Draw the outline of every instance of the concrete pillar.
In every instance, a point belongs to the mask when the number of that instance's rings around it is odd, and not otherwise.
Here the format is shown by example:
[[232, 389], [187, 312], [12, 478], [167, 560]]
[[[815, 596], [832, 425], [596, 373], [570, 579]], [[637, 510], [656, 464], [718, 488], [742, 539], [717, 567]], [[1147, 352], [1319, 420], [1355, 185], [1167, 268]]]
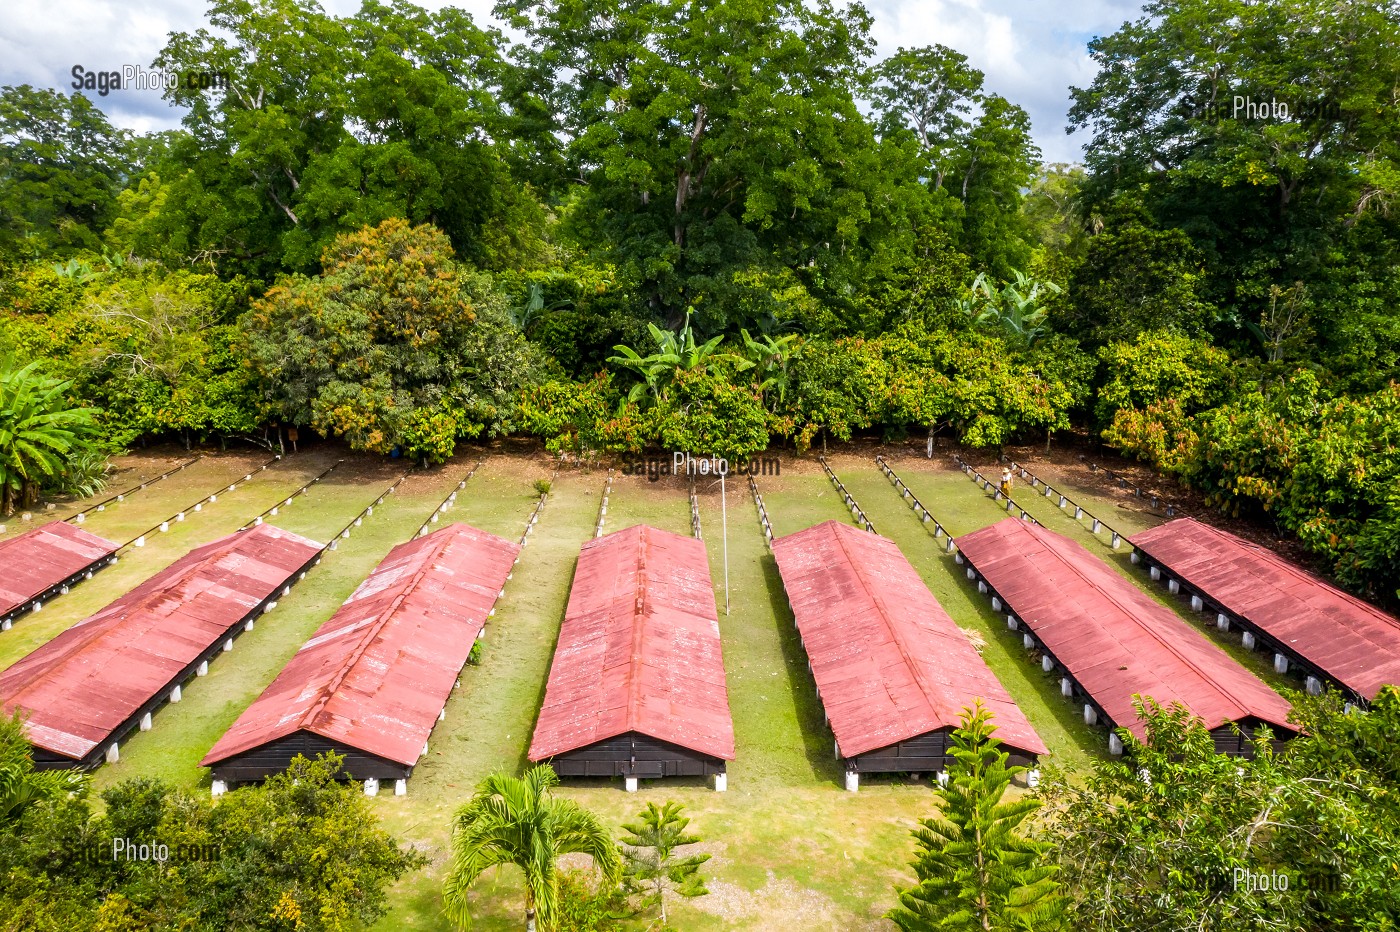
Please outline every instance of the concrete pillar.
[[1111, 546], [1114, 550], [1120, 548], [1121, 538], [1119, 533], [1115, 531], [1112, 533]]
[[1059, 500], [1058, 507], [1062, 509], [1066, 507], [1067, 503], [1067, 499], [1064, 495], [1060, 495]]
[[376, 796], [379, 790], [379, 780], [375, 778], [367, 778], [364, 782], [364, 793], [368, 796]]
[[445, 706], [439, 711], [438, 721], [444, 721], [446, 716], [446, 711]]
[[1109, 736], [1109, 748], [1110, 754], [1117, 756], [1121, 755], [1124, 749], [1121, 739], [1116, 732], [1111, 732]]
[[8, 618], [1, 622], [0, 623], [0, 631], [6, 631], [11, 630], [12, 626], [12, 621]]
[[1313, 676], [1307, 676], [1305, 682], [1305, 688], [1308, 694], [1315, 696], [1320, 695], [1322, 691], [1322, 685], [1319, 679]]
[[1023, 634], [1023, 647], [1028, 650], [1035, 648], [1035, 641], [1033, 636], [1028, 632]]
[[1027, 788], [1035, 788], [1039, 786], [1041, 774], [1039, 768], [1032, 768], [1026, 772]]
[[36, 613], [42, 610], [43, 606], [42, 601], [36, 600], [33, 604], [31, 611]]
[[177, 703], [181, 701], [182, 697], [182, 687], [179, 685], [175, 685], [172, 690], [169, 700], [172, 703]]
[[144, 535], [137, 538], [134, 543], [134, 546], [139, 547], [145, 547], [145, 537]]
[[194, 506], [193, 510], [196, 512], [202, 512], [203, 503], [199, 503]]
[[1287, 657], [1281, 653], [1276, 653], [1274, 657], [1274, 668], [1277, 673], [1283, 674], [1288, 671], [1289, 661]]
[[224, 794], [227, 790], [227, 785], [225, 781], [216, 779], [212, 781], [211, 788], [211, 793], [213, 797], [218, 797]]
[[992, 597], [991, 604], [994, 611], [1000, 611], [1002, 607], [1002, 601], [997, 597]]
[[1054, 660], [1048, 653], [1042, 656], [1042, 668], [1044, 672], [1052, 672], [1054, 665]]
[[107, 749], [105, 757], [107, 763], [117, 763], [120, 758], [118, 742], [113, 742]]
[[984, 580], [978, 580], [978, 590], [980, 594], [984, 594], [988, 592], [988, 588]]
[[723, 772], [714, 775], [714, 791], [719, 792], [727, 792], [727, 774]]
[[1230, 629], [1230, 622], [1228, 616], [1223, 613], [1217, 613], [1216, 625], [1219, 631], [1226, 632]]
[[141, 718], [139, 727], [141, 731], [149, 731], [152, 727], [152, 716], [150, 712], [146, 712]]
[[1062, 695], [1065, 697], [1071, 697], [1073, 693], [1073, 684], [1070, 678], [1062, 676], [1060, 686]]
[[1083, 715], [1085, 723], [1089, 725], [1097, 724], [1098, 716], [1097, 712], [1092, 705], [1085, 703], [1084, 708]]
[[1256, 640], [1252, 632], [1245, 631], [1242, 635], [1242, 643], [1246, 650], [1252, 650], [1255, 648]]
[[233, 649], [233, 638], [227, 638], [224, 643], [223, 649], [226, 653]]
[[857, 792], [859, 788], [859, 772], [848, 770], [845, 775], [845, 789], [850, 792]]
[[1141, 558], [1139, 553], [1135, 549], [1130, 555], [1130, 562], [1135, 565], [1139, 564]]
[[208, 671], [208, 661], [202, 661], [197, 668], [196, 675], [201, 677], [207, 675]]
[[967, 578], [970, 580], [976, 580], [976, 571], [971, 566], [966, 570]]
[[208, 498], [209, 503], [212, 504], [217, 502], [217, 496], [212, 494]]
[[245, 632], [251, 632], [254, 628], [254, 622], [251, 618], [245, 622], [244, 628]]
[[169, 528], [169, 521], [165, 521], [160, 524], [159, 529], [161, 533], [168, 532]]
[[1080, 520], [1083, 516], [1083, 510], [1081, 506], [1075, 505], [1075, 512], [1074, 516], [1075, 520]]
[[1194, 611], [1202, 611], [1204, 607], [1203, 599], [1198, 595], [1193, 594], [1190, 598], [1191, 606]]
[[1180, 589], [1180, 585], [1179, 581], [1173, 578], [1168, 580], [1167, 586], [1169, 593], [1175, 595], [1179, 593]]
[[1101, 528], [1101, 521], [1095, 517], [1092, 522], [1091, 533], [1097, 534]]
[[[955, 550], [955, 543], [950, 534], [947, 544], [947, 550], [951, 552]], [[963, 562], [960, 552], [954, 557], [959, 564]]]
[[395, 796], [402, 796], [406, 795], [406, 778], [395, 779]]
[[637, 777], [627, 776], [629, 777], [625, 777], [625, 791], [630, 793], [637, 792], [639, 787], [639, 781]]
[[1015, 616], [1011, 614], [1006, 615], [1008, 629], [1013, 631], [1018, 630], [1019, 623]]

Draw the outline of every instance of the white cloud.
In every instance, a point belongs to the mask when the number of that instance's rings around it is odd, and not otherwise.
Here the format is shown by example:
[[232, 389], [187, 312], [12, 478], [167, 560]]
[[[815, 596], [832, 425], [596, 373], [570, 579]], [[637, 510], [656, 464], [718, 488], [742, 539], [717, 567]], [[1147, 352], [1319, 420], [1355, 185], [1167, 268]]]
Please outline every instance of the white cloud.
[[[879, 54], [888, 55], [897, 48], [941, 43], [965, 53], [972, 64], [986, 74], [986, 87], [1025, 107], [1031, 116], [1034, 135], [1047, 160], [1067, 161], [1080, 158], [1084, 139], [1067, 137], [1064, 132], [1070, 85], [1086, 86], [1095, 71], [1084, 47], [1090, 36], [1111, 33], [1125, 20], [1140, 16], [1140, 5], [1130, 0], [1093, 0], [1065, 3], [1022, 0], [869, 0]], [[119, 67], [124, 64], [148, 66], [170, 31], [190, 31], [205, 25], [206, 4], [201, 0], [148, 0], [140, 5], [86, 0], [51, 0], [41, 3], [11, 2], [0, 4], [0, 84], [29, 84], [69, 90], [70, 70], [75, 63], [90, 68]], [[180, 117], [157, 93], [127, 90], [94, 100], [120, 125], [142, 131], [176, 126]], [[492, 0], [459, 0], [454, 4], [468, 11], [481, 24], [491, 23]], [[323, 0], [328, 13], [347, 16], [359, 9], [360, 0]], [[450, 4], [438, 0], [419, 0], [431, 10]]]

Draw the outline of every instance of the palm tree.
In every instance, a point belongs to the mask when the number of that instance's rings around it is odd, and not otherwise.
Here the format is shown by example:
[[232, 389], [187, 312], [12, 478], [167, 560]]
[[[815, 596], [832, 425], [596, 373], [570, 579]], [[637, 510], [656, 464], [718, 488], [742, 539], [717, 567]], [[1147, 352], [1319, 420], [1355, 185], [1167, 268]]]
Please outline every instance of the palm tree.
[[447, 917], [460, 925], [470, 927], [471, 918], [466, 896], [469, 887], [490, 867], [513, 864], [524, 873], [526, 894], [525, 929], [534, 932], [537, 920], [544, 929], [551, 929], [558, 903], [557, 858], [566, 853], [588, 853], [608, 885], [616, 885], [621, 875], [621, 860], [618, 847], [595, 815], [570, 800], [552, 797], [548, 791], [559, 783], [554, 770], [546, 764], [531, 768], [522, 779], [495, 773], [480, 783], [474, 797], [454, 814], [451, 863], [444, 887]]
[[49, 377], [39, 371], [37, 362], [18, 368], [8, 360], [0, 360], [0, 514], [10, 515], [18, 503], [26, 504], [32, 500], [42, 480], [60, 478], [67, 474], [69, 460], [91, 449], [93, 410], [69, 406], [65, 394], [72, 384]]
[[36, 771], [33, 765], [31, 748], [25, 736], [21, 719], [17, 713], [11, 718], [0, 717], [0, 826], [6, 826], [18, 821], [26, 809], [41, 800], [59, 798], [70, 793], [84, 794], [87, 789], [88, 777], [80, 772], [68, 770]]

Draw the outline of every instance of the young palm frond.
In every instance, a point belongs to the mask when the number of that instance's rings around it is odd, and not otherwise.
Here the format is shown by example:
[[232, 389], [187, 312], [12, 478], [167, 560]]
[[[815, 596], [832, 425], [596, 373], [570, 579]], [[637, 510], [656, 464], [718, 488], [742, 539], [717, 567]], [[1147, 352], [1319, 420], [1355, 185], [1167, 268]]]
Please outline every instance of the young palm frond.
[[452, 858], [444, 888], [445, 910], [450, 920], [468, 929], [472, 921], [466, 892], [487, 868], [514, 864], [524, 875], [526, 898], [526, 929], [551, 928], [558, 908], [557, 858], [566, 853], [590, 854], [606, 883], [616, 884], [622, 871], [617, 847], [596, 816], [571, 801], [550, 796], [549, 791], [559, 780], [548, 764], [530, 769], [522, 779], [496, 773], [483, 780], [472, 799], [457, 811], [453, 819]]

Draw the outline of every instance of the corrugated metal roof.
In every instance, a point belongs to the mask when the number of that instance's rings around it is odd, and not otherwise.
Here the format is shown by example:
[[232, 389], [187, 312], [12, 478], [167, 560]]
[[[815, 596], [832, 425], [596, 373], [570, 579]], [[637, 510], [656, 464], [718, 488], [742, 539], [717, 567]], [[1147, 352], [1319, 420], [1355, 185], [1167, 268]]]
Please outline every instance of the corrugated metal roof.
[[200, 762], [206, 767], [300, 731], [308, 732], [411, 767], [415, 763], [512, 568], [519, 545], [458, 522], [394, 548], [340, 609], [314, 633], [282, 671]]
[[1144, 739], [1145, 728], [1132, 706], [1133, 695], [1149, 696], [1164, 706], [1178, 701], [1210, 729], [1254, 717], [1272, 725], [1280, 735], [1296, 731], [1287, 722], [1290, 704], [1165, 605], [1160, 604], [1076, 542], [1043, 528], [1012, 518], [956, 539], [957, 547], [1007, 605], [1115, 724]]
[[1385, 684], [1400, 684], [1400, 620], [1339, 589], [1264, 548], [1194, 519], [1180, 518], [1129, 538], [1132, 544], [1179, 579], [1296, 653], [1299, 658], [1359, 695], [1371, 700]]
[[927, 733], [958, 726], [961, 711], [979, 699], [993, 713], [999, 739], [1009, 747], [1038, 755], [1046, 753], [1046, 746], [962, 631], [944, 610], [894, 542], [845, 523], [832, 520], [773, 541], [773, 551], [809, 658], [822, 702], [843, 757], [852, 757]]
[[734, 738], [713, 588], [704, 544], [699, 540], [645, 526], [636, 526], [590, 541], [582, 547], [529, 756], [535, 762], [633, 731], [716, 758], [734, 759]]
[[5, 570], [0, 576], [0, 616], [5, 615], [47, 590], [115, 553], [119, 545], [61, 521], [55, 521], [0, 543], [0, 566]]
[[318, 543], [268, 525], [260, 525], [195, 549], [95, 614], [69, 628], [0, 674], [0, 701], [6, 715], [21, 707], [28, 714], [27, 731], [31, 744], [79, 760], [99, 746], [250, 613], [321, 551]]

